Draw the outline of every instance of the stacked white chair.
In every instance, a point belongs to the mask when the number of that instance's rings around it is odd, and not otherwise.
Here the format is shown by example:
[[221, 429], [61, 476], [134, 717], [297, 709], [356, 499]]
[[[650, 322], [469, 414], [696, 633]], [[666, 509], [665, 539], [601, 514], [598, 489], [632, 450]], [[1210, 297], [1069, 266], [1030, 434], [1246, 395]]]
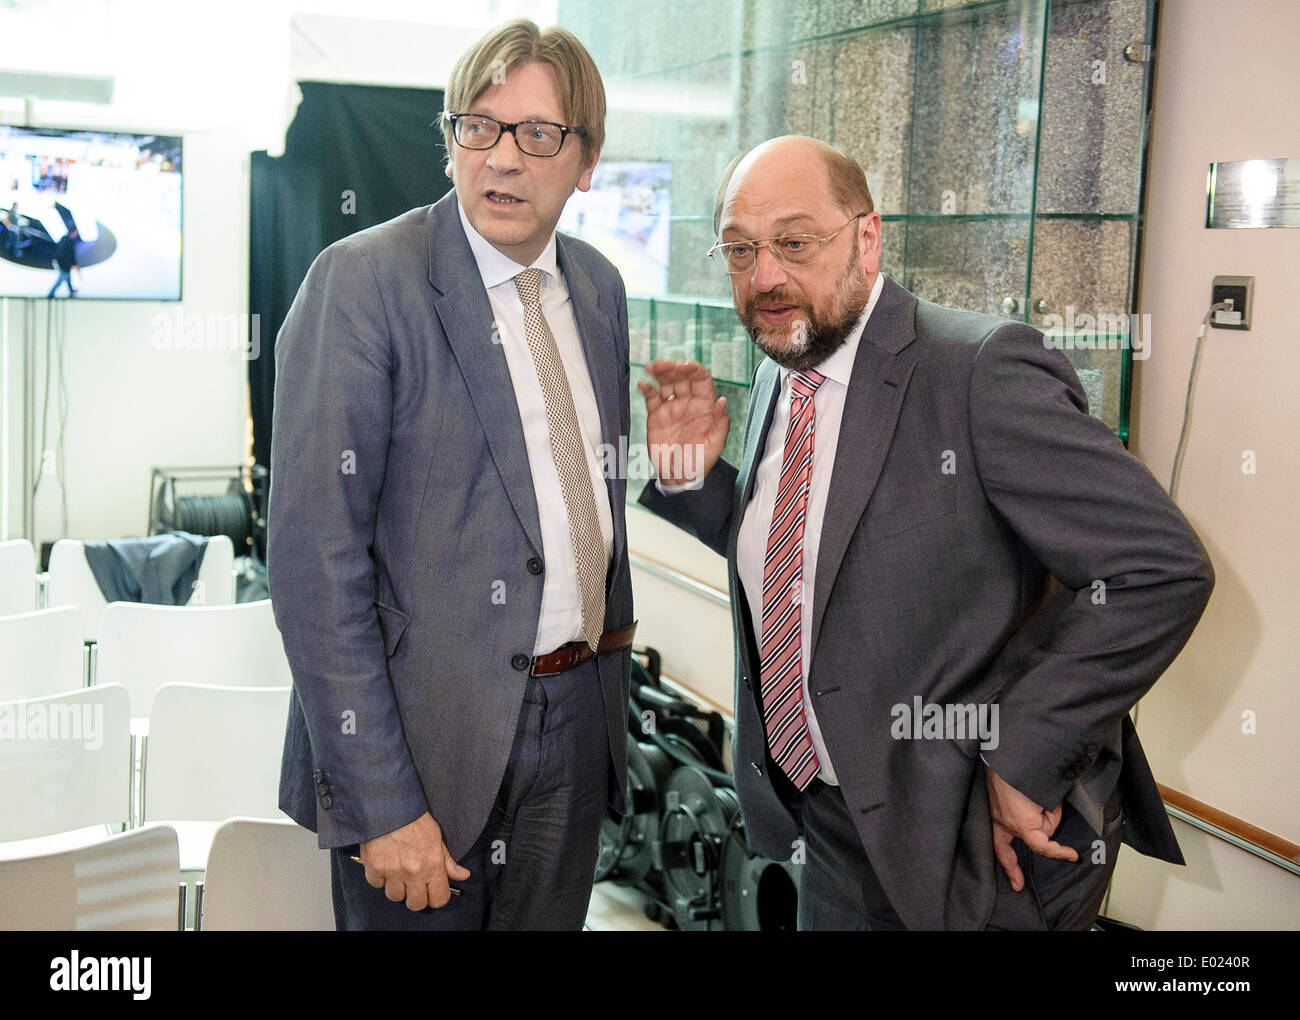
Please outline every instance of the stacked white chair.
[[199, 929], [211, 931], [334, 931], [329, 853], [318, 849], [316, 835], [290, 821], [249, 818], [231, 818], [216, 831], [208, 858], [206, 875], [199, 892]]
[[0, 930], [123, 931], [127, 930], [174, 931], [178, 930], [179, 876], [177, 837], [173, 830], [165, 826], [152, 826], [109, 837], [93, 845], [0, 861]]
[[[46, 606], [73, 605], [83, 610], [84, 640], [95, 641], [99, 632], [101, 615], [108, 605], [86, 560], [83, 543], [79, 540], [63, 539], [55, 543], [51, 553], [46, 585]], [[234, 602], [233, 545], [228, 536], [214, 536], [209, 539], [201, 562], [195, 589], [186, 605], [229, 605]]]
[[57, 608], [20, 613], [12, 616], [0, 616], [0, 699], [32, 698], [72, 692], [85, 686], [84, 649], [80, 611], [71, 605]]
[[230, 817], [286, 818], [278, 806], [280, 761], [290, 694], [290, 688], [254, 688], [169, 684], [160, 689], [152, 707], [144, 758], [141, 821], [165, 821], [176, 826], [180, 840], [182, 871], [192, 874], [203, 871], [216, 827]]
[[104, 611], [99, 636], [96, 671], [97, 682], [122, 684], [131, 692], [132, 712], [139, 733], [156, 695], [165, 684], [176, 682], [219, 686], [286, 687], [291, 684], [291, 673], [269, 600], [228, 606], [174, 607], [121, 602], [109, 605]]
[[0, 542], [0, 616], [31, 612], [37, 608], [37, 581], [36, 564], [33, 548], [27, 539]]
[[121, 686], [85, 688], [68, 694], [0, 703], [0, 832], [0, 856], [11, 856], [80, 844], [106, 836], [105, 825], [127, 825], [131, 819], [130, 774], [129, 696]]

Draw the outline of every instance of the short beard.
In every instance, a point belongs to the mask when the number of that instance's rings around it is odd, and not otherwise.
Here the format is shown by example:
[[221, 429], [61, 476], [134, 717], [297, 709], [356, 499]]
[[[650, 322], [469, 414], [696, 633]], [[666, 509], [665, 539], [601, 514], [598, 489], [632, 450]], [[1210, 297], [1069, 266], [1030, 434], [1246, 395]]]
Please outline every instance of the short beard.
[[[778, 290], [762, 295], [765, 299], [800, 305], [806, 318], [796, 318], [786, 328], [770, 329], [758, 325], [756, 306], [757, 295], [751, 296], [740, 313], [741, 320], [754, 344], [777, 364], [793, 371], [805, 372], [819, 365], [843, 345], [850, 335], [870, 297], [870, 290], [865, 280], [857, 274], [858, 242], [855, 234], [851, 256], [838, 282], [831, 306], [825, 318], [821, 318], [810, 308]], [[788, 338], [790, 342], [783, 347], [774, 342]]]

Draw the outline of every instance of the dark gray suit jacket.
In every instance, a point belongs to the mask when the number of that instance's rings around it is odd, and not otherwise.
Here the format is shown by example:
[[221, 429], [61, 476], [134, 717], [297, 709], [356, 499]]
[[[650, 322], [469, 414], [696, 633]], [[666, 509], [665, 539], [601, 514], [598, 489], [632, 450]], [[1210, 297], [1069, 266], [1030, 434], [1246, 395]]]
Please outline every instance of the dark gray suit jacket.
[[[1030, 326], [922, 302], [887, 278], [857, 351], [843, 415], [820, 544], [811, 618], [813, 655], [807, 683], [844, 798], [891, 903], [908, 928], [983, 928], [992, 913], [997, 884], [979, 739], [893, 739], [894, 705], [999, 704], [999, 744], [983, 756], [1003, 778], [1042, 806], [1053, 807], [1067, 798], [1099, 832], [1102, 806], [1121, 784], [1125, 841], [1144, 853], [1183, 862], [1127, 712], [1178, 654], [1207, 603], [1213, 581], [1212, 567], [1197, 536], [1154, 478], [1087, 409], [1082, 389], [1067, 359]], [[758, 690], [757, 643], [735, 566], [737, 534], [779, 395], [779, 368], [764, 360], [754, 377], [740, 469], [720, 461], [697, 491], [665, 496], [649, 485], [640, 502], [729, 558], [737, 662], [735, 772], [750, 845], [761, 854], [785, 860], [798, 833], [786, 799], [793, 788], [768, 757]]]
[[[523, 432], [504, 351], [495, 339], [489, 299], [459, 217], [456, 193], [332, 244], [314, 261], [278, 337], [268, 530], [268, 577], [272, 602], [295, 680], [281, 775], [280, 807], [319, 836], [320, 847], [346, 846], [380, 836], [431, 811], [453, 856], [464, 854], [484, 827], [505, 770], [522, 703], [539, 617], [543, 583], [542, 537]], [[581, 240], [558, 236], [557, 249], [597, 400], [604, 442], [616, 449], [629, 430], [628, 328], [624, 286], [614, 266]], [[608, 728], [611, 805], [623, 809], [630, 656], [625, 652], [601, 656], [598, 663]], [[606, 480], [615, 529], [604, 627], [615, 630], [633, 622], [624, 515], [625, 479]]]

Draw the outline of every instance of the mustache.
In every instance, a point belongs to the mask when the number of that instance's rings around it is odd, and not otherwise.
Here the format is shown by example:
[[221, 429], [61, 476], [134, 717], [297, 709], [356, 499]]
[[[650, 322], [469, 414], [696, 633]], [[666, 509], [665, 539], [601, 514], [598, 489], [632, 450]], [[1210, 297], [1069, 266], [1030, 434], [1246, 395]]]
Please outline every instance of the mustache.
[[752, 295], [746, 302], [745, 307], [747, 312], [751, 314], [756, 310], [760, 302], [766, 305], [791, 305], [806, 308], [806, 302], [796, 295], [778, 289], [761, 294]]

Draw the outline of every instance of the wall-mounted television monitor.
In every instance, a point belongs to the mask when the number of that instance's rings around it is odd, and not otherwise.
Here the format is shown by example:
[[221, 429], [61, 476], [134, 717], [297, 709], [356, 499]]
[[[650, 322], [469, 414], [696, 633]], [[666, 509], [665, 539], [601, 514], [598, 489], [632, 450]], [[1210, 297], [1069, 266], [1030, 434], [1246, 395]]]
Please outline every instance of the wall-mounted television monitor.
[[670, 222], [671, 162], [601, 161], [596, 165], [589, 192], [576, 191], [568, 200], [557, 225], [558, 230], [585, 240], [597, 247], [620, 271], [628, 294], [661, 295], [667, 290]]
[[0, 126], [0, 296], [89, 299], [180, 300], [181, 294], [182, 223], [182, 141], [179, 137], [84, 130]]

